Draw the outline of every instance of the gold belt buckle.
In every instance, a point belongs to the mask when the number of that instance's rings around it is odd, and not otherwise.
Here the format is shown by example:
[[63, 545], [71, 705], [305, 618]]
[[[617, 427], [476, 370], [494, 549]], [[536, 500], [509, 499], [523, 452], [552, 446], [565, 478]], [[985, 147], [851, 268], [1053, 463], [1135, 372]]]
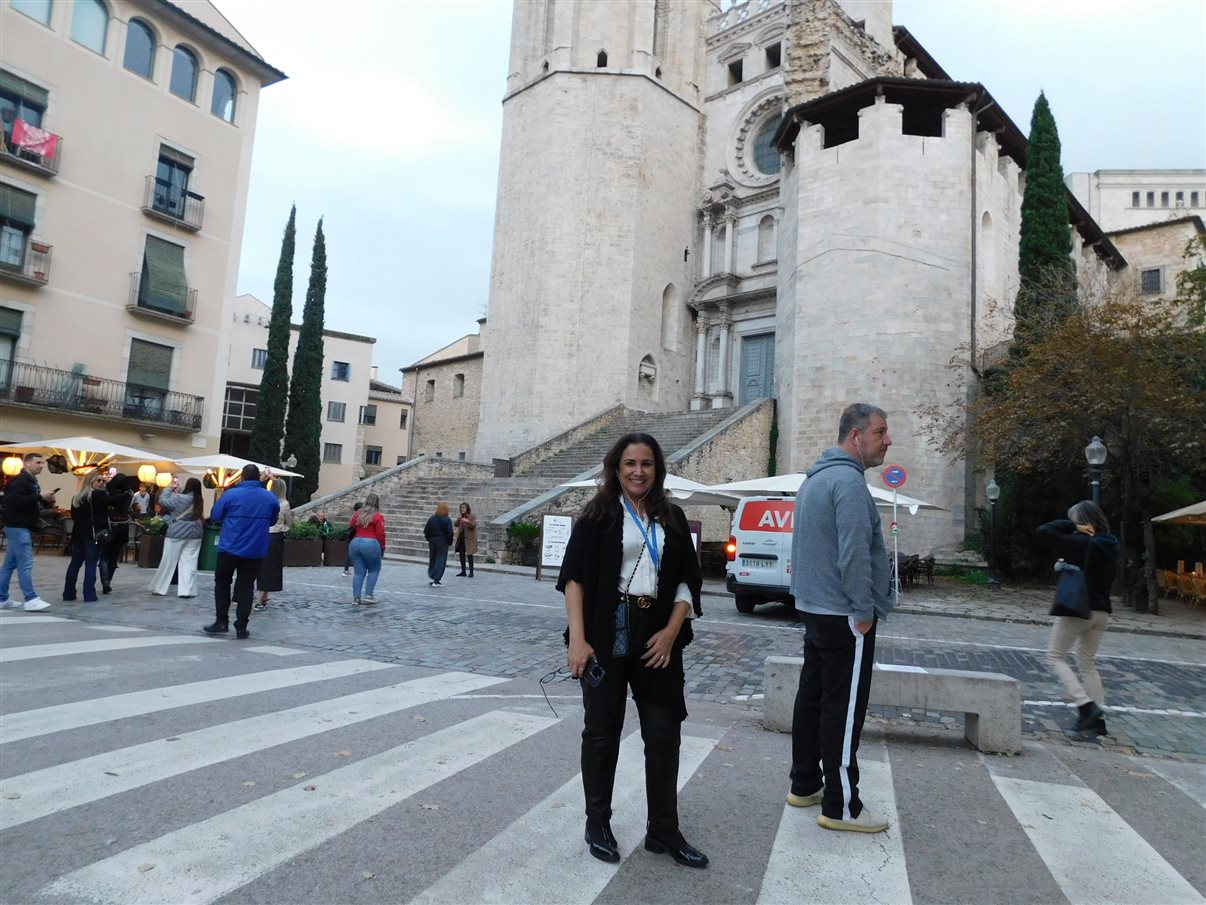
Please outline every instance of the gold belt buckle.
[[642, 595], [637, 597], [637, 607], [641, 609], [647, 609], [651, 607], [653, 603], [653, 598], [651, 597]]

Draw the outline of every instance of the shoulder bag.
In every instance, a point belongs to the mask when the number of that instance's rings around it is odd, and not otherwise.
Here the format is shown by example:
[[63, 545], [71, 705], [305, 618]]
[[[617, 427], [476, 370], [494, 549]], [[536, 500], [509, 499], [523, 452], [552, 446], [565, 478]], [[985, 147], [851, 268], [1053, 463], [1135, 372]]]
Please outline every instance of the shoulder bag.
[[1092, 545], [1091, 537], [1086, 552], [1083, 567], [1078, 567], [1061, 559], [1056, 564], [1055, 568], [1060, 573], [1055, 592], [1055, 598], [1050, 612], [1052, 616], [1072, 617], [1086, 619], [1091, 617], [1087, 579], [1087, 568]]

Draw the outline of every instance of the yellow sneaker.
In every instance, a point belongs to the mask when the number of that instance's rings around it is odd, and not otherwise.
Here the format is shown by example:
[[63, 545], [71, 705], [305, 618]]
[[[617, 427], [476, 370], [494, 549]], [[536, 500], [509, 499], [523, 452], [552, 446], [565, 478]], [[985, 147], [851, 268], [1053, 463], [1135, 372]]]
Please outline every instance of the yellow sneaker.
[[818, 816], [817, 822], [821, 827], [832, 830], [871, 833], [884, 832], [888, 827], [887, 821], [871, 813], [865, 806], [857, 818], [849, 819], [836, 819], [827, 817], [822, 814]]

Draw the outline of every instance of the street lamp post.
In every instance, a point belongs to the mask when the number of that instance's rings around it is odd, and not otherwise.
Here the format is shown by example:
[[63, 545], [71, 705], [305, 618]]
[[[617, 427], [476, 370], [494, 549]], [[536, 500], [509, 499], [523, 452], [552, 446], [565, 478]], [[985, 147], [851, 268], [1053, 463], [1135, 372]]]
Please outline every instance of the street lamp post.
[[1107, 448], [1099, 436], [1094, 435], [1084, 450], [1084, 454], [1089, 467], [1091, 486], [1091, 498], [1094, 503], [1100, 504], [1100, 484], [1103, 466], [1108, 454]]
[[993, 590], [999, 590], [1001, 586], [997, 572], [997, 540], [995, 506], [1000, 496], [1000, 486], [991, 478], [985, 488], [986, 496], [990, 504], [990, 543], [988, 567], [988, 587]]

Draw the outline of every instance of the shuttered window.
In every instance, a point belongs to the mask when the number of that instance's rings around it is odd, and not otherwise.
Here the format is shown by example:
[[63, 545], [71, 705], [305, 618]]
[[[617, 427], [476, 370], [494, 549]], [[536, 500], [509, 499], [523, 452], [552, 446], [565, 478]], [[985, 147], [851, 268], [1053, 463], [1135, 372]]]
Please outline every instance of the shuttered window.
[[0, 90], [10, 94], [43, 110], [47, 107], [49, 95], [47, 90], [7, 71], [0, 70]]
[[147, 235], [138, 298], [139, 306], [175, 314], [185, 314], [187, 289], [184, 267], [184, 247]]
[[0, 335], [5, 335], [19, 337], [21, 329], [22, 312], [18, 310], [8, 308], [0, 307]]
[[169, 390], [173, 351], [172, 347], [135, 339], [131, 341], [129, 366], [127, 374], [127, 383], [133, 387], [164, 391]]
[[28, 230], [32, 230], [35, 224], [36, 196], [32, 193], [21, 190], [9, 185], [0, 183], [0, 219], [9, 225]]

